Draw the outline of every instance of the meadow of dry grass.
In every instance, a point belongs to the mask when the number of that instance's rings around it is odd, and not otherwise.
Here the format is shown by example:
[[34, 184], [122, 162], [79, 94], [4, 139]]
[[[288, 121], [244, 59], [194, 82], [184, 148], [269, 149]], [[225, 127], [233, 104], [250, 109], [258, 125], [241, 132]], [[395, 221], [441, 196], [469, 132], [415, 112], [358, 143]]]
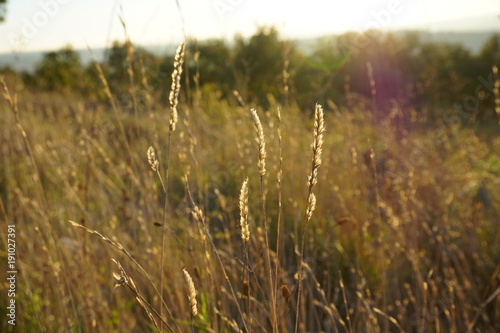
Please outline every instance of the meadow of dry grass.
[[[15, 223], [17, 236], [17, 332], [147, 332], [151, 331], [202, 332], [500, 332], [500, 210], [500, 137], [481, 138], [472, 129], [442, 124], [427, 126], [425, 112], [395, 107], [382, 122], [373, 121], [371, 102], [355, 95], [347, 96], [345, 105], [324, 104], [324, 142], [319, 147], [318, 105], [302, 111], [293, 103], [280, 105], [272, 99], [268, 109], [218, 99], [216, 95], [194, 91], [187, 99], [181, 88], [179, 103], [165, 104], [168, 88], [162, 102], [154, 97], [132, 107], [89, 102], [55, 93], [29, 93], [7, 77], [1, 109], [0, 215], [3, 227]], [[1, 267], [6, 267], [6, 239], [2, 237]], [[172, 130], [172, 108], [178, 109], [178, 121]], [[399, 127], [403, 118], [407, 120], [404, 132]], [[12, 329], [2, 320], [2, 330]], [[322, 150], [319, 168], [317, 149]], [[2, 300], [2, 318], [7, 314]]]

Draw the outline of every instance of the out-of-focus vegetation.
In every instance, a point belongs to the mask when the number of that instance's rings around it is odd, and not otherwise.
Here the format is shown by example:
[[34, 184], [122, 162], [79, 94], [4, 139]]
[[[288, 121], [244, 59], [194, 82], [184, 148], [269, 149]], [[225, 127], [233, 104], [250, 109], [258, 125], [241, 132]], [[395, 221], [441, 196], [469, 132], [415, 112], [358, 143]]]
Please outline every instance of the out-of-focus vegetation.
[[[416, 34], [401, 36], [371, 32], [320, 40], [309, 53], [284, 40], [271, 28], [261, 28], [249, 40], [237, 37], [231, 46], [219, 40], [188, 41], [181, 85], [177, 131], [169, 133], [168, 99], [174, 56], [158, 57], [128, 42], [113, 44], [104, 62], [82, 66], [77, 53], [69, 47], [46, 55], [33, 74], [4, 70], [3, 100], [0, 106], [0, 217], [3, 225], [16, 224], [18, 269], [17, 330], [27, 332], [146, 332], [156, 330], [131, 289], [114, 287], [113, 272], [119, 272], [111, 257], [120, 261], [144, 299], [168, 322], [162, 329], [177, 332], [293, 332], [297, 317], [299, 332], [500, 332], [500, 152], [499, 109], [496, 115], [493, 66], [500, 66], [500, 35], [493, 36], [476, 55], [460, 46], [419, 41]], [[315, 188], [316, 208], [305, 233], [304, 274], [300, 311], [296, 317], [301, 226], [306, 209], [307, 181], [311, 168], [314, 103], [324, 105], [326, 129], [321, 167]], [[267, 152], [266, 173], [261, 183], [251, 106], [256, 108], [263, 125]], [[248, 178], [250, 243], [242, 243], [239, 204], [240, 186]], [[198, 314], [192, 317], [182, 268], [190, 272], [197, 292]], [[125, 248], [142, 266], [158, 289], [162, 275], [164, 304], [143, 271], [109, 241]], [[69, 219], [109, 237], [108, 242], [71, 226]], [[151, 169], [146, 152], [153, 145], [159, 164], [159, 175]], [[164, 206], [166, 226], [165, 267], [160, 271]], [[191, 200], [203, 211], [205, 229]], [[264, 217], [269, 225], [268, 245], [265, 240]], [[0, 263], [7, 263], [2, 249]], [[11, 328], [3, 321], [1, 331]], [[167, 197], [162, 185], [169, 184]], [[5, 318], [3, 302], [0, 315]]]
[[6, 14], [6, 0], [0, 0], [0, 22], [3, 22], [5, 18]]
[[[190, 74], [199, 73], [199, 79], [196, 83], [191, 76], [188, 81], [192, 91], [197, 83], [204, 93], [213, 93], [224, 99], [232, 99], [234, 90], [238, 91], [245, 101], [267, 107], [272, 99], [277, 99], [281, 102], [290, 95], [300, 108], [329, 101], [341, 104], [346, 100], [346, 90], [372, 99], [367, 63], [373, 67], [373, 79], [376, 83], [376, 94], [373, 98], [377, 108], [377, 117], [384, 117], [392, 105], [410, 106], [420, 110], [427, 109], [429, 117], [434, 120], [442, 119], [441, 111], [476, 93], [476, 87], [483, 82], [480, 78], [488, 83], [480, 93], [491, 96], [491, 66], [500, 64], [500, 35], [492, 35], [478, 54], [473, 54], [461, 45], [420, 41], [418, 33], [409, 32], [403, 35], [370, 31], [363, 34], [353, 33], [318, 40], [313, 49], [307, 52], [298, 49], [294, 43], [282, 39], [274, 28], [262, 27], [249, 40], [237, 36], [232, 46], [221, 40], [190, 41], [190, 58], [187, 69]], [[33, 74], [23, 73], [24, 86], [31, 91], [51, 91], [77, 93], [90, 100], [97, 100], [101, 97], [95, 62], [83, 67], [77, 53], [69, 46], [58, 51], [47, 53]], [[141, 85], [145, 79], [152, 94], [161, 95], [169, 84], [172, 55], [159, 57], [141, 48], [136, 48], [127, 63], [126, 43], [115, 42], [101, 65], [106, 75], [113, 93], [125, 104], [130, 95], [126, 67], [130, 64], [136, 74], [134, 78], [137, 90], [145, 89]], [[480, 112], [474, 104], [469, 114], [476, 124], [480, 121], [487, 122], [496, 116], [492, 113], [493, 99], [484, 97], [480, 104], [489, 107]], [[288, 91], [284, 92], [283, 71], [286, 71]], [[193, 59], [194, 54], [199, 54], [199, 61], [195, 63]]]

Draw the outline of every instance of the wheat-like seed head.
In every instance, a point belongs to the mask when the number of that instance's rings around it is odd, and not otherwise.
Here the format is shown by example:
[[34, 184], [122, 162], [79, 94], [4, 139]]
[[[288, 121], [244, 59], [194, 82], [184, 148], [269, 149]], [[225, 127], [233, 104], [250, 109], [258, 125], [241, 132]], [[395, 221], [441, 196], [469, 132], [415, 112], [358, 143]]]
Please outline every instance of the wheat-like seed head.
[[306, 211], [306, 223], [308, 223], [311, 219], [314, 211], [316, 207], [316, 197], [314, 193], [311, 193], [308, 198], [308, 201]]
[[159, 161], [157, 160], [154, 148], [151, 146], [150, 146], [147, 151], [147, 153], [148, 161], [153, 171], [158, 171], [158, 169]]
[[198, 312], [197, 308], [196, 291], [193, 281], [190, 275], [186, 269], [183, 269], [184, 276], [186, 283], [188, 287], [188, 297], [190, 305], [191, 310], [191, 314], [194, 318], [196, 316]]
[[178, 98], [180, 90], [180, 82], [182, 71], [182, 67], [184, 60], [185, 43], [184, 42], [179, 45], [177, 49], [174, 60], [174, 69], [172, 73], [172, 80], [171, 89], [169, 97], [169, 102], [171, 111], [170, 116], [170, 120], [169, 124], [171, 133], [175, 130], [178, 119], [177, 107], [178, 103]]
[[248, 177], [243, 183], [241, 189], [239, 198], [240, 218], [240, 223], [242, 239], [245, 243], [249, 243], [250, 232], [248, 222]]
[[265, 140], [263, 128], [259, 117], [256, 110], [255, 109], [251, 109], [252, 116], [253, 118], [257, 136], [256, 137], [256, 141], [258, 146], [259, 152], [259, 160], [258, 162], [259, 172], [262, 177], [265, 176], [266, 172], [265, 165], [265, 159], [267, 155], [266, 153]]
[[202, 211], [198, 206], [194, 206], [192, 213], [193, 217], [199, 222], [203, 222], [204, 220], [204, 216]]
[[319, 165], [320, 166], [322, 161], [321, 159], [323, 140], [323, 135], [325, 130], [324, 121], [324, 114], [322, 106], [316, 103], [315, 115], [314, 128], [314, 135], [312, 147], [313, 154], [312, 169], [311, 174], [309, 177], [308, 185], [310, 189], [317, 183]]

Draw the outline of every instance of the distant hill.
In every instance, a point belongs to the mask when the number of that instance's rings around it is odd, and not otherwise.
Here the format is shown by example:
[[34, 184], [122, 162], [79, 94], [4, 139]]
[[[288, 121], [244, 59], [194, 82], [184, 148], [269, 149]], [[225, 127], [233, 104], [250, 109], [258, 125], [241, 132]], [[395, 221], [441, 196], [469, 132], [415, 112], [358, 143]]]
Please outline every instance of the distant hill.
[[[51, 51], [41, 51], [37, 52], [11, 53], [4, 54], [0, 54], [0, 68], [7, 66], [10, 67], [19, 72], [32, 72], [35, 70], [37, 63], [41, 61], [44, 55]], [[80, 56], [81, 61], [85, 65], [89, 64], [93, 59], [94, 56], [99, 62], [105, 60], [106, 52], [110, 49], [104, 48], [99, 48], [90, 50], [86, 49], [77, 49], [76, 51]], [[145, 46], [144, 48], [157, 55], [172, 54], [175, 52], [177, 45], [152, 45], [150, 46]]]
[[[493, 35], [500, 34], [500, 31], [486, 30], [479, 32], [440, 32], [432, 33], [420, 31], [418, 32], [421, 42], [434, 42], [439, 43], [444, 42], [454, 44], [462, 44], [466, 49], [470, 50], [473, 54], [477, 54], [482, 48], [486, 41]], [[318, 38], [307, 38], [307, 39], [296, 40], [296, 44], [300, 50], [306, 53], [312, 50]], [[393, 33], [397, 36], [401, 36], [411, 31], [401, 30]], [[319, 38], [335, 37], [335, 35], [330, 36], [320, 36]]]
[[[438, 32], [432, 33], [424, 32], [420, 32], [421, 41], [454, 43], [461, 44], [473, 53], [478, 53], [486, 41], [493, 35], [499, 33], [498, 31], [488, 30], [478, 32]], [[0, 54], [0, 68], [8, 66], [19, 72], [33, 72], [37, 64], [43, 57], [46, 52], [41, 51], [39, 52], [13, 53]], [[83, 64], [87, 64], [91, 62], [93, 54], [99, 62], [104, 60], [107, 49], [101, 48], [92, 50], [92, 54], [87, 49], [83, 49], [75, 50], [79, 53]], [[174, 53], [177, 45], [150, 45], [143, 48], [159, 56]], [[311, 51], [317, 40], [317, 37], [294, 40], [299, 49], [306, 53]], [[394, 33], [401, 36], [406, 31], [398, 31]]]
[[450, 43], [461, 44], [475, 54], [479, 53], [485, 43], [491, 36], [496, 34], [500, 34], [500, 31], [487, 31], [483, 32], [449, 32], [427, 33], [421, 33], [421, 41], [438, 42], [445, 42]]

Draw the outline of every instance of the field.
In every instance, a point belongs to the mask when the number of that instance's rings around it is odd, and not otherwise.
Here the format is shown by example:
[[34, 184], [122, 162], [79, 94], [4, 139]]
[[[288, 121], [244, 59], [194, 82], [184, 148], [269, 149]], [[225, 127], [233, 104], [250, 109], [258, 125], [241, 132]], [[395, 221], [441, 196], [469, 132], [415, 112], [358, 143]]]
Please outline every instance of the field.
[[[302, 105], [288, 92], [286, 79], [280, 96], [268, 96], [263, 105], [247, 100], [248, 94], [223, 97], [196, 84], [187, 91], [184, 78], [197, 81], [197, 73], [182, 71], [184, 55], [179, 51], [170, 68], [172, 82], [162, 87], [162, 95], [141, 89], [140, 100], [132, 66], [127, 67], [129, 101], [123, 104], [108, 84], [107, 73], [97, 71], [100, 97], [91, 101], [75, 93], [27, 89], [17, 75], [3, 77], [1, 120], [0, 214], [4, 236], [8, 225], [14, 225], [16, 278], [16, 332], [500, 332], [500, 138], [495, 117], [487, 128], [463, 125], [459, 121], [430, 120], [428, 109], [442, 115], [439, 105], [429, 100], [423, 109], [393, 104], [382, 117], [375, 99], [377, 82], [369, 73], [372, 97], [344, 90], [342, 102]], [[9, 262], [7, 237], [1, 237], [0, 261], [5, 268]], [[8, 299], [2, 290], [1, 318], [9, 318]], [[187, 61], [202, 61], [203, 54], [186, 53]], [[6, 269], [2, 269], [2, 284], [9, 290]], [[2, 319], [2, 332], [13, 328]]]

